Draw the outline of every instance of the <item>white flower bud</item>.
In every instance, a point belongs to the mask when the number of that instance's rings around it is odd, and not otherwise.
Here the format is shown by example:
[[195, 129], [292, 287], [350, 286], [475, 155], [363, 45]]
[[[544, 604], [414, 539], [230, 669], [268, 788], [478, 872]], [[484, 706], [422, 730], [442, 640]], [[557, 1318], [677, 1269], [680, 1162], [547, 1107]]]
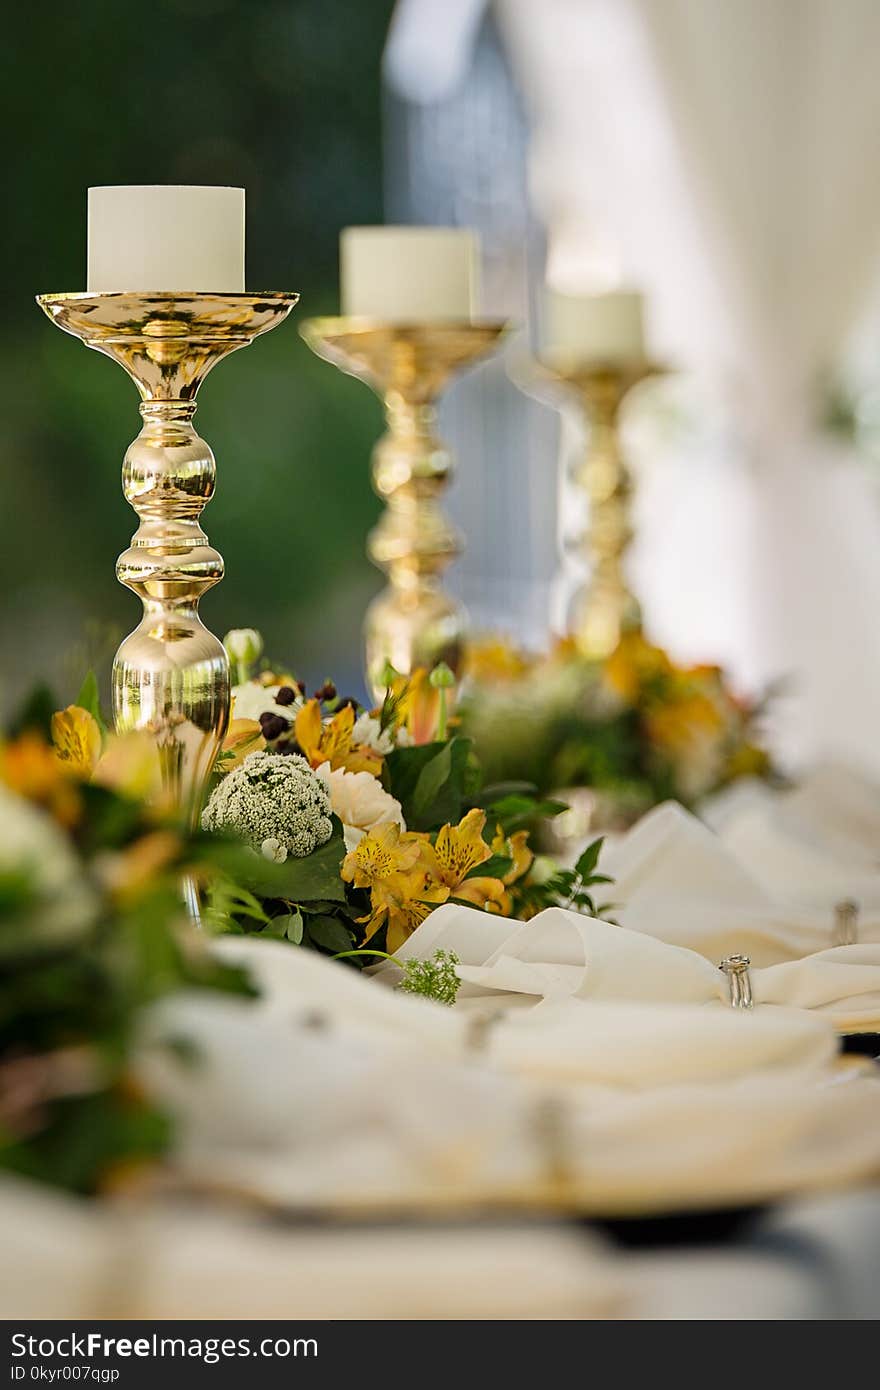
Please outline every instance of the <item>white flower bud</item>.
[[238, 682], [242, 683], [248, 679], [250, 668], [261, 657], [264, 647], [263, 638], [258, 630], [251, 628], [229, 630], [223, 640], [224, 646], [231, 661], [236, 665], [238, 673]]

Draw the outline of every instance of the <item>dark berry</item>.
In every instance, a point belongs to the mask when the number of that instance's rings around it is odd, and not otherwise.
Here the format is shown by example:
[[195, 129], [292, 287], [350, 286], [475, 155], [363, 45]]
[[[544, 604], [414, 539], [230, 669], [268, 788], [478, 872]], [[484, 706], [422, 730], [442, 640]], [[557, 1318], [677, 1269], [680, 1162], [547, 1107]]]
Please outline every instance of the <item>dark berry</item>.
[[270, 712], [264, 712], [259, 718], [262, 734], [267, 742], [271, 742], [285, 732], [289, 726], [287, 720]]

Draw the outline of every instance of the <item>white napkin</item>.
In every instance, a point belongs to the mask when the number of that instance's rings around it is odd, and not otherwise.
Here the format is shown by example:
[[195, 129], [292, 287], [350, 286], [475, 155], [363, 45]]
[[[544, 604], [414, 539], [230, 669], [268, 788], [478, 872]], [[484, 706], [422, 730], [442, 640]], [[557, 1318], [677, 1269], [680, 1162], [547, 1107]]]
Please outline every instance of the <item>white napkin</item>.
[[4, 1173], [0, 1179], [0, 1227], [3, 1231], [3, 1258], [0, 1262], [0, 1306], [4, 1319], [53, 1318], [71, 1320], [110, 1316], [108, 1296], [115, 1274], [112, 1224], [97, 1213], [92, 1203]]
[[[534, 1036], [503, 1036], [484, 1066], [473, 1060], [442, 1064], [366, 1045], [356, 1058], [326, 1035], [309, 1046], [301, 1031], [255, 1013], [231, 1027], [234, 1012], [217, 1004], [214, 1020], [193, 1015], [190, 1004], [174, 1022], [194, 1033], [204, 1062], [190, 1073], [143, 1074], [178, 1116], [177, 1170], [199, 1188], [295, 1208], [324, 1208], [342, 1213], [529, 1198], [563, 1168], [573, 1197], [595, 1211], [643, 1211], [720, 1204], [867, 1178], [880, 1171], [880, 1081], [868, 1067], [839, 1075], [823, 1065], [778, 1066], [739, 1076], [679, 1082], [671, 1075], [641, 1089], [586, 1083], [575, 1064], [562, 1081], [554, 1054], [543, 1078], [544, 1043], [536, 1018]], [[634, 1060], [644, 1066], [652, 1045], [651, 1022], [661, 1051], [667, 1044], [662, 1021], [647, 1008]], [[549, 1144], [543, 1119], [549, 1102], [557, 1109], [559, 1136]], [[696, 1019], [712, 1012], [693, 1007], [696, 1047], [707, 1041]], [[569, 1000], [569, 1007], [587, 1016], [591, 1006]], [[603, 1023], [597, 1008], [596, 1038]]]
[[[822, 860], [820, 851], [799, 846], [790, 833], [777, 829], [770, 811], [772, 792], [747, 798], [722, 821], [721, 837], [676, 803], [666, 803], [650, 812], [602, 858], [602, 869], [616, 880], [609, 893], [614, 902], [615, 918], [630, 928], [698, 951], [716, 963], [731, 953], [748, 955], [756, 967], [797, 959], [835, 944], [835, 903], [864, 890], [864, 872], [842, 874], [835, 864], [836, 886], [823, 898], [812, 890], [805, 895], [797, 889]], [[859, 939], [880, 941], [880, 913], [873, 921], [860, 917]], [[811, 871], [800, 861], [810, 856]]]
[[220, 1210], [209, 1212], [153, 1204], [123, 1209], [101, 1202], [87, 1202], [4, 1176], [0, 1181], [0, 1224], [4, 1232], [4, 1258], [0, 1266], [0, 1303], [5, 1319], [52, 1319], [365, 1319], [383, 1323], [389, 1319], [608, 1318], [625, 1307], [620, 1266], [599, 1239], [549, 1223], [414, 1229], [334, 1227], [319, 1231], [277, 1228]]
[[766, 891], [778, 901], [802, 916], [812, 915], [813, 920], [833, 924], [835, 906], [843, 900], [852, 900], [859, 906], [858, 935], [860, 940], [880, 941], [880, 871], [868, 861], [864, 850], [855, 841], [849, 842], [849, 851], [839, 836], [834, 841], [820, 834], [814, 823], [798, 818], [781, 816], [778, 808], [754, 807], [729, 821], [722, 832], [724, 843], [743, 863], [747, 863]]
[[[500, 1068], [514, 1075], [607, 1082], [636, 1087], [702, 1078], [741, 1075], [760, 1068], [825, 1064], [838, 1050], [831, 1021], [800, 1010], [762, 1009], [744, 1021], [738, 1010], [690, 1008], [716, 996], [727, 998], [727, 984], [720, 972], [700, 957], [604, 924], [597, 924], [586, 947], [575, 934], [586, 920], [573, 913], [541, 917], [526, 925], [505, 918], [484, 941], [486, 914], [454, 906], [438, 909], [398, 954], [428, 956], [437, 940], [480, 964], [459, 967], [465, 982], [456, 1010], [384, 988], [382, 982], [281, 943], [231, 937], [216, 944], [221, 954], [247, 965], [266, 991], [257, 1008], [286, 1032], [313, 1018], [333, 1027], [324, 1056], [344, 1047], [355, 1060], [350, 1077], [359, 1094], [366, 1089], [358, 1070], [367, 1043], [372, 1053], [404, 1053], [407, 1068], [413, 1058], [432, 1057], [439, 1062], [467, 1055], [474, 1038], [472, 1015], [503, 1010], [504, 1020], [484, 1035], [487, 1054]], [[492, 994], [488, 996], [478, 971], [487, 949], [494, 960]], [[605, 999], [601, 1015], [571, 1000], [585, 992], [591, 1000]], [[232, 1045], [229, 1068], [239, 1070], [244, 1048]], [[391, 967], [382, 978], [393, 985], [399, 973]], [[306, 1030], [308, 1052], [321, 1037]], [[590, 966], [572, 964], [579, 950]], [[237, 1025], [231, 1015], [228, 1038]], [[546, 1001], [535, 1009], [538, 992]], [[506, 990], [496, 1006], [498, 988]]]
[[[647, 935], [555, 907], [544, 911], [529, 922], [511, 926], [508, 937], [479, 965], [461, 963], [459, 976], [480, 993], [555, 999], [569, 996], [585, 999], [726, 1005], [730, 993], [725, 975], [704, 956]], [[815, 1010], [843, 1033], [880, 1030], [880, 945], [835, 947], [795, 961], [749, 971], [756, 1006], [770, 1004]], [[474, 909], [447, 904], [430, 916], [430, 951], [462, 936], [466, 916], [476, 916]], [[418, 956], [424, 953], [420, 927], [406, 942], [406, 953]]]
[[613, 1317], [624, 1306], [621, 1273], [613, 1256], [596, 1238], [560, 1227], [480, 1225], [393, 1229], [270, 1230], [230, 1219], [163, 1218], [160, 1213], [145, 1230], [138, 1307], [130, 1316], [153, 1318], [357, 1319], [385, 1328], [389, 1319], [581, 1319]]

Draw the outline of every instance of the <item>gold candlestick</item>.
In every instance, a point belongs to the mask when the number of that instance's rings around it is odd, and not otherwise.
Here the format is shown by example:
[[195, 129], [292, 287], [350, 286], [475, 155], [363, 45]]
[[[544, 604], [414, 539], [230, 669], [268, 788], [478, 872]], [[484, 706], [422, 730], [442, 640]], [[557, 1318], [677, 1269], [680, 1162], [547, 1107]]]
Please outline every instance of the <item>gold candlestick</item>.
[[574, 480], [585, 493], [589, 504], [589, 519], [581, 542], [589, 568], [589, 578], [571, 600], [568, 617], [568, 630], [585, 656], [603, 658], [616, 648], [623, 633], [641, 626], [641, 608], [625, 577], [625, 555], [633, 536], [631, 516], [632, 480], [622, 453], [619, 432], [619, 411], [629, 391], [640, 382], [661, 372], [660, 368], [647, 362], [634, 361], [626, 364], [597, 363], [566, 366], [540, 363], [540, 372], [543, 379], [562, 384], [569, 393], [577, 393], [590, 426], [585, 458], [574, 474]]
[[382, 674], [388, 662], [405, 675], [420, 666], [432, 667], [442, 660], [458, 673], [468, 618], [462, 605], [443, 590], [440, 575], [463, 548], [460, 537], [443, 510], [440, 498], [449, 480], [454, 461], [436, 432], [436, 400], [451, 377], [493, 350], [505, 329], [505, 323], [455, 321], [426, 324], [395, 325], [350, 317], [310, 319], [299, 330], [311, 349], [347, 373], [369, 383], [384, 401], [388, 429], [374, 447], [372, 459], [373, 486], [387, 508], [368, 540], [368, 555], [388, 576], [389, 584], [369, 606], [364, 623], [366, 673], [373, 695], [379, 700], [385, 688]]
[[229, 663], [221, 642], [204, 627], [197, 610], [200, 596], [223, 577], [223, 559], [208, 541], [198, 518], [214, 492], [215, 464], [212, 451], [191, 426], [196, 394], [206, 374], [220, 359], [283, 321], [299, 297], [295, 294], [119, 293], [39, 295], [37, 303], [59, 327], [121, 364], [139, 389], [144, 427], [124, 455], [122, 487], [140, 522], [130, 547], [118, 557], [116, 577], [143, 600], [144, 618], [119, 647], [113, 666], [113, 712], [116, 731], [148, 730], [157, 741], [163, 779], [176, 804], [193, 821], [198, 814], [202, 792], [228, 726], [230, 693]]

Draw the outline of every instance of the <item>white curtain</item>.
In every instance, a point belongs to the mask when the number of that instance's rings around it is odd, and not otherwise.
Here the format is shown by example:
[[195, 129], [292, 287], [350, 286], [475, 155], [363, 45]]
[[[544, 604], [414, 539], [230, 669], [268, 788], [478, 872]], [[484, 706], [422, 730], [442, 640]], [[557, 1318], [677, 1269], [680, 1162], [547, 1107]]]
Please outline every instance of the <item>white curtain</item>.
[[573, 289], [625, 281], [642, 286], [649, 296], [653, 348], [688, 373], [665, 399], [679, 426], [646, 444], [647, 417], [631, 441], [640, 476], [640, 541], [632, 561], [653, 633], [683, 655], [720, 659], [751, 686], [788, 674], [795, 684], [780, 725], [783, 750], [793, 762], [826, 751], [880, 766], [874, 711], [880, 706], [880, 518], [871, 482], [857, 457], [832, 448], [815, 423], [817, 376], [836, 356], [872, 286], [880, 243], [880, 186], [875, 157], [880, 144], [880, 5], [876, 0], [497, 0], [496, 14], [532, 118], [531, 179], [533, 197], [548, 231], [548, 279]]

